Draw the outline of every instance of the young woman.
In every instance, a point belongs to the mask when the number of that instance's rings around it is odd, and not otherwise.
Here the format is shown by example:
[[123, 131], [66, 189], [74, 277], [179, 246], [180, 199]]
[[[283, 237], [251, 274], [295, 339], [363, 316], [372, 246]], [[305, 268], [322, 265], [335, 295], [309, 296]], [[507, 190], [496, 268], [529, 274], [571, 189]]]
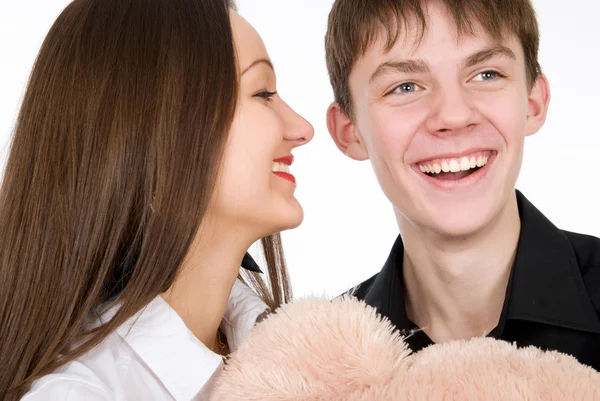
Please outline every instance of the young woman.
[[[0, 195], [0, 400], [204, 400], [208, 395], [213, 377], [229, 347], [233, 347], [268, 307], [274, 308], [291, 297], [278, 231], [299, 226], [304, 214], [294, 195], [295, 179], [289, 172], [293, 149], [312, 140], [313, 128], [284, 103], [276, 92], [275, 74], [264, 46], [256, 31], [223, 0], [75, 0], [59, 16], [41, 48], [21, 107]], [[257, 273], [245, 272], [244, 279], [261, 297], [237, 279], [247, 248], [261, 238], [268, 265], [268, 283]]]

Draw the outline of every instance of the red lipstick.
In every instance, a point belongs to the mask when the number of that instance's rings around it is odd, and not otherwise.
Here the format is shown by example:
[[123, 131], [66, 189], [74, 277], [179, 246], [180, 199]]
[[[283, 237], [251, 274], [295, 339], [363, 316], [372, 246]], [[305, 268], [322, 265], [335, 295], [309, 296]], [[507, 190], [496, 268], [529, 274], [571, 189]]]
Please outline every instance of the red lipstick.
[[[295, 184], [296, 184], [296, 180], [294, 176], [291, 174], [287, 172], [281, 171], [273, 171], [273, 175], [274, 174], [278, 176]], [[294, 158], [292, 154], [272, 160], [274, 161], [272, 162], [279, 163], [289, 166], [293, 163]]]
[[283, 172], [273, 172], [274, 174], [291, 182], [295, 184], [296, 183], [296, 179], [295, 178], [292, 174]]
[[272, 160], [275, 162], [277, 162], [285, 164], [289, 166], [292, 165], [294, 158], [294, 156], [292, 155], [288, 155], [277, 159]]

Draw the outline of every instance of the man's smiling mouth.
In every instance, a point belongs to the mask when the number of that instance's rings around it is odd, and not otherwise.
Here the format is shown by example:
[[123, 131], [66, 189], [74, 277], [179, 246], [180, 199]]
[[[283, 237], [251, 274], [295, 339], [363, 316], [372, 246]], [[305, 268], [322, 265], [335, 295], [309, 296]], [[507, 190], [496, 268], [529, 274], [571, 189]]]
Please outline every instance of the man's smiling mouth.
[[442, 157], [416, 163], [417, 167], [426, 175], [433, 178], [441, 180], [460, 180], [472, 174], [487, 165], [489, 160], [496, 152], [490, 150], [486, 151], [480, 151], [456, 157]]

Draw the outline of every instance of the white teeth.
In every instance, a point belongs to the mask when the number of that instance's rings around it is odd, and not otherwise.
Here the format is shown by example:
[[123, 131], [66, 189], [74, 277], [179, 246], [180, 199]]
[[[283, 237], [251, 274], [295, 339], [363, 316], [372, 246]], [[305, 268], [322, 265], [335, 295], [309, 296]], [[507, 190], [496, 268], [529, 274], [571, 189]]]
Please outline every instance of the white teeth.
[[289, 173], [289, 166], [286, 164], [278, 162], [274, 162], [272, 167], [272, 171], [275, 172], [282, 172]]
[[460, 166], [459, 162], [455, 159], [452, 159], [450, 162], [450, 171], [452, 172], [456, 172], [460, 171]]
[[481, 156], [463, 157], [459, 159], [443, 159], [431, 164], [423, 164], [418, 166], [423, 173], [434, 174], [438, 174], [442, 172], [452, 172], [467, 171], [478, 167], [482, 167], [486, 165], [490, 157], [488, 156], [479, 155]]
[[470, 162], [468, 158], [466, 157], [464, 157], [460, 159], [460, 167], [461, 171], [468, 171], [470, 168]]

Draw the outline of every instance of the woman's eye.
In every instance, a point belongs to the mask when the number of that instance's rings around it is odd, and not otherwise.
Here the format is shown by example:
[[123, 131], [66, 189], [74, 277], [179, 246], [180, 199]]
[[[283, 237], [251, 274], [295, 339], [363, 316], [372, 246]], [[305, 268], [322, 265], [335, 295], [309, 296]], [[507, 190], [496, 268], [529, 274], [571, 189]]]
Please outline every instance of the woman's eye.
[[408, 94], [414, 92], [415, 92], [421, 89], [421, 87], [415, 83], [411, 82], [405, 82], [407, 83], [403, 83], [395, 88], [389, 93], [394, 94]]
[[274, 96], [278, 93], [276, 92], [262, 91], [258, 93], [253, 96], [261, 98], [269, 102], [271, 102], [273, 97]]

